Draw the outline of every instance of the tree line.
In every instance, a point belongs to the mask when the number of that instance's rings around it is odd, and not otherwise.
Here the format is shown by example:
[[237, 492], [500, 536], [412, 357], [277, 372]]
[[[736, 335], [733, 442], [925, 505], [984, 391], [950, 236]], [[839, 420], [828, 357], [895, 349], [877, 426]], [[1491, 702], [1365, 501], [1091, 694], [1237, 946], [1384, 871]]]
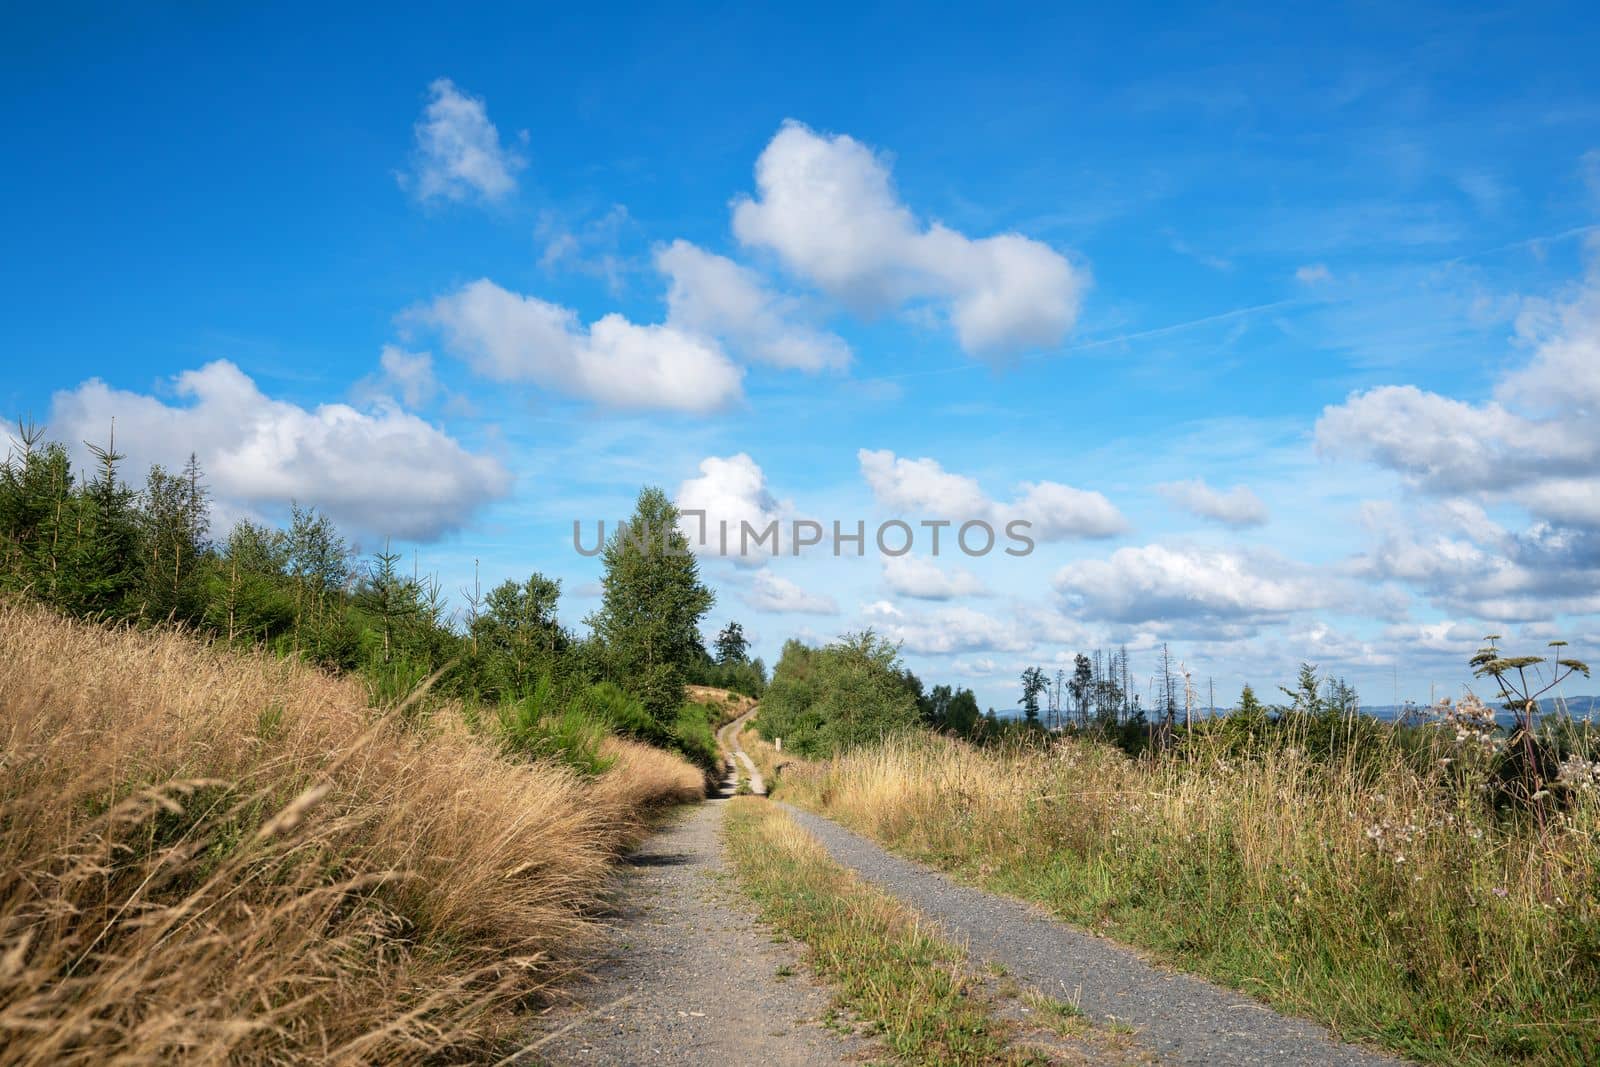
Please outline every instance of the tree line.
[[22, 423], [0, 468], [0, 594], [34, 597], [67, 614], [114, 624], [183, 626], [216, 641], [266, 648], [364, 678], [375, 703], [393, 703], [440, 670], [433, 693], [458, 699], [475, 715], [532, 751], [549, 749], [593, 766], [597, 734], [608, 729], [677, 748], [710, 767], [716, 757], [709, 710], [685, 703], [685, 684], [714, 684], [758, 696], [765, 684], [765, 666], [751, 657], [737, 622], [725, 628], [712, 652], [704, 646], [699, 627], [715, 600], [677, 528], [677, 510], [661, 489], [646, 487], [638, 496], [632, 522], [672, 532], [677, 552], [645, 552], [618, 530], [604, 546], [601, 605], [585, 619], [586, 634], [567, 629], [559, 620], [560, 581], [538, 573], [463, 592], [465, 612], [453, 612], [437, 580], [386, 547], [363, 558], [332, 521], [313, 507], [291, 504], [285, 528], [243, 519], [213, 538], [211, 497], [200, 462], [194, 455], [178, 472], [152, 465], [139, 488], [126, 484], [114, 438], [89, 448], [94, 463], [76, 471], [66, 448], [37, 427]]

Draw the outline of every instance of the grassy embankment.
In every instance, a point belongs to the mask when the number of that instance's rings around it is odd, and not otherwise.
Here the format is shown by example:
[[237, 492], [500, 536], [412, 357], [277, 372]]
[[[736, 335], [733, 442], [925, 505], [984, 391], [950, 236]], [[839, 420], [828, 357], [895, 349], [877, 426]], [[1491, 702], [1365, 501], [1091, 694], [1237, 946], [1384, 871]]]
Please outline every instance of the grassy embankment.
[[[779, 808], [751, 797], [733, 800], [726, 826], [729, 851], [740, 886], [756, 901], [768, 923], [808, 946], [810, 967], [834, 988], [840, 1005], [872, 1023], [898, 1062], [917, 1064], [1019, 1064], [1052, 1062], [1062, 1055], [1076, 1063], [1091, 1049], [1117, 1043], [1111, 1035], [1096, 1035], [1071, 1005], [1013, 988], [1008, 1005], [994, 978], [973, 968], [964, 951], [926, 926], [917, 914], [832, 861], [823, 847]], [[1026, 1027], [1018, 1019], [1019, 1001], [1031, 1016]]]
[[167, 1062], [179, 1057], [242, 1062], [437, 1062], [504, 1053], [515, 1036], [518, 1004], [571, 973], [597, 928], [591, 916], [614, 857], [642, 833], [651, 809], [701, 795], [702, 772], [672, 754], [615, 737], [599, 740], [603, 771], [589, 776], [553, 760], [512, 759], [491, 726], [475, 732], [448, 706], [420, 719], [372, 709], [360, 681], [332, 677], [293, 659], [215, 649], [176, 633], [115, 630], [65, 620], [41, 608], [0, 605], [0, 1061], [11, 1063]]
[[782, 770], [781, 795], [831, 816], [893, 848], [993, 889], [1044, 902], [1060, 915], [1297, 1012], [1322, 1019], [1348, 1038], [1373, 1040], [1422, 1059], [1454, 1063], [1592, 1063], [1600, 1034], [1600, 795], [1580, 790], [1571, 809], [1551, 813], [1542, 832], [1528, 816], [1495, 815], [1471, 769], [1471, 751], [1442, 751], [1430, 771], [1399, 752], [1366, 751], [1361, 759], [1320, 763], [1289, 746], [1248, 758], [1192, 755], [1134, 761], [1107, 745], [1064, 740], [1046, 749], [983, 750], [935, 737], [913, 737], [851, 751], [828, 763], [794, 763]]

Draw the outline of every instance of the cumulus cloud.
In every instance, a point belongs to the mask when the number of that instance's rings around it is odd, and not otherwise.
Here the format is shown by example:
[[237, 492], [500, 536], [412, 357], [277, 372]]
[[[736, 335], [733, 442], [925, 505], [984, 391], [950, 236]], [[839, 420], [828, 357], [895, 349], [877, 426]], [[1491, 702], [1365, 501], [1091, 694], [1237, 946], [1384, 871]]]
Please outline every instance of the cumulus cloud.
[[1404, 582], [1418, 589], [1442, 609], [1458, 615], [1500, 622], [1538, 620], [1560, 613], [1583, 614], [1600, 612], [1600, 533], [1538, 522], [1517, 533], [1492, 520], [1479, 505], [1457, 500], [1399, 514], [1391, 505], [1369, 504], [1363, 514], [1374, 544], [1354, 561], [1355, 572], [1371, 578]]
[[885, 557], [883, 564], [883, 574], [886, 585], [893, 593], [918, 599], [945, 600], [965, 596], [982, 596], [986, 591], [982, 582], [975, 574], [961, 568], [943, 567], [929, 559], [908, 555], [896, 557]]
[[1213, 520], [1232, 527], [1247, 527], [1265, 524], [1269, 517], [1265, 505], [1254, 492], [1244, 485], [1236, 485], [1226, 492], [1215, 489], [1201, 479], [1160, 484], [1156, 490], [1175, 506], [1196, 516]]
[[449, 351], [467, 362], [479, 375], [501, 382], [527, 381], [616, 408], [660, 408], [702, 413], [722, 408], [740, 396], [742, 370], [733, 364], [715, 343], [670, 325], [637, 325], [612, 312], [585, 328], [574, 311], [533, 297], [512, 292], [482, 278], [412, 314], [440, 330]]
[[104, 441], [115, 418], [117, 448], [128, 456], [130, 473], [158, 462], [174, 470], [196, 452], [219, 504], [247, 510], [282, 506], [294, 501], [316, 506], [340, 524], [364, 533], [428, 541], [465, 524], [481, 506], [509, 491], [511, 475], [497, 459], [471, 453], [442, 431], [390, 404], [365, 412], [344, 404], [325, 404], [310, 410], [265, 396], [251, 379], [230, 362], [217, 361], [176, 376], [173, 389], [183, 403], [174, 405], [152, 396], [113, 389], [97, 378], [53, 396], [51, 423], [67, 441]]
[[878, 610], [864, 612], [884, 635], [911, 653], [928, 655], [979, 652], [1025, 652], [1034, 646], [1032, 636], [1015, 621], [1003, 620], [965, 606], [941, 607], [925, 613], [908, 613], [886, 602], [877, 602]]
[[1031, 523], [1030, 535], [1039, 541], [1110, 537], [1127, 529], [1125, 517], [1100, 493], [1051, 482], [1023, 483], [1017, 487], [1020, 496], [1009, 502], [991, 500], [975, 479], [946, 471], [932, 458], [910, 459], [896, 456], [891, 450], [858, 450], [860, 469], [879, 504], [893, 512], [951, 521], [958, 526], [965, 521], [984, 520], [999, 530], [1012, 520], [1022, 519]]
[[527, 164], [517, 152], [502, 145], [498, 131], [488, 117], [485, 101], [462, 92], [449, 78], [439, 78], [429, 86], [429, 101], [414, 128], [416, 146], [412, 172], [402, 180], [421, 201], [439, 199], [463, 201], [475, 198], [496, 202], [510, 195], [516, 188], [515, 174]]
[[1483, 626], [1447, 619], [1428, 623], [1394, 623], [1385, 628], [1382, 635], [1386, 645], [1405, 649], [1410, 653], [1427, 653], [1441, 657], [1453, 664], [1464, 662], [1483, 644]]
[[783, 368], [811, 371], [848, 366], [852, 356], [843, 338], [805, 323], [799, 302], [771, 291], [755, 272], [725, 257], [710, 253], [687, 241], [678, 240], [656, 251], [656, 267], [671, 281], [668, 293], [669, 324], [721, 339], [749, 359]]
[[[706, 457], [699, 465], [699, 475], [681, 482], [676, 499], [680, 511], [700, 511], [704, 517], [684, 515], [679, 525], [693, 550], [702, 554], [724, 556], [753, 563], [772, 556], [769, 540], [764, 548], [749, 543], [750, 552], [746, 553], [747, 542], [742, 538], [743, 523], [759, 534], [774, 522], [780, 522], [792, 513], [791, 505], [777, 500], [769, 490], [763, 469], [747, 454], [739, 453], [728, 457]], [[722, 529], [727, 531], [724, 545]]]
[[776, 613], [832, 615], [838, 614], [838, 605], [831, 596], [809, 592], [795, 583], [764, 568], [755, 573], [751, 584], [744, 594], [745, 603], [757, 610]]
[[976, 657], [969, 660], [965, 659], [958, 659], [951, 662], [951, 670], [958, 676], [984, 678], [995, 674], [997, 670], [997, 663], [992, 657]]
[[1033, 536], [1042, 541], [1057, 541], [1072, 538], [1105, 538], [1126, 531], [1127, 522], [1118, 510], [1099, 492], [1079, 489], [1059, 483], [1043, 481], [1035, 483], [1022, 483], [1018, 488], [1022, 495], [1009, 504], [996, 504], [996, 519], [1002, 523], [1021, 518], [1030, 523]]
[[1314, 285], [1328, 282], [1332, 280], [1332, 274], [1325, 264], [1317, 263], [1300, 266], [1296, 271], [1295, 276], [1296, 280], [1305, 285]]
[[1533, 354], [1523, 366], [1502, 378], [1491, 401], [1471, 403], [1405, 385], [1384, 386], [1352, 394], [1344, 403], [1326, 408], [1316, 426], [1316, 443], [1324, 454], [1361, 458], [1398, 473], [1414, 488], [1439, 496], [1466, 495], [1515, 501], [1543, 520], [1593, 530], [1600, 526], [1600, 355], [1600, 269], [1600, 264], [1562, 301], [1529, 300], [1517, 320], [1517, 340]]
[[888, 165], [868, 147], [845, 135], [821, 135], [792, 120], [783, 125], [756, 163], [757, 197], [739, 199], [733, 211], [733, 230], [743, 244], [773, 251], [787, 268], [840, 300], [864, 310], [934, 304], [947, 316], [966, 352], [987, 357], [1058, 344], [1073, 326], [1088, 277], [1050, 246], [1014, 233], [974, 239], [938, 223], [923, 225], [894, 192]]
[[1330, 603], [1336, 585], [1308, 568], [1270, 552], [1200, 547], [1171, 547], [1154, 544], [1119, 549], [1106, 559], [1075, 561], [1064, 566], [1053, 579], [1055, 587], [1069, 607], [1089, 617], [1124, 623], [1167, 623], [1179, 620], [1209, 620], [1250, 624], [1282, 618]]

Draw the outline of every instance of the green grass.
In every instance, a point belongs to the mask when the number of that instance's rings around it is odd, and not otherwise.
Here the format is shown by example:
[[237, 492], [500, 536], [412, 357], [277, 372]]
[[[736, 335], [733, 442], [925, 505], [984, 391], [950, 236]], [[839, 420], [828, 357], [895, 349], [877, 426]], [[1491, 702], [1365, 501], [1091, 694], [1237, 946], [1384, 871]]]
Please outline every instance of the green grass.
[[740, 885], [759, 905], [766, 921], [809, 946], [811, 967], [835, 987], [840, 1005], [873, 1023], [898, 1062], [912, 1064], [1013, 1064], [1037, 1062], [1029, 1053], [1010, 1046], [1007, 1024], [993, 1014], [988, 999], [967, 969], [967, 956], [959, 947], [929, 932], [914, 913], [845, 870], [783, 812], [759, 799], [734, 800], [726, 824], [728, 845]]
[[1260, 997], [1287, 1011], [1320, 1019], [1345, 1038], [1377, 1042], [1417, 1059], [1450, 1064], [1590, 1064], [1600, 1043], [1600, 848], [1593, 798], [1580, 798], [1541, 834], [1526, 820], [1497, 814], [1482, 803], [1479, 789], [1453, 789], [1446, 767], [1424, 773], [1387, 752], [1361, 766], [1320, 763], [1289, 751], [1247, 760], [1128, 759], [1104, 746], [1066, 741], [1046, 751], [989, 751], [929, 740], [864, 748], [824, 764], [792, 768], [781, 782], [784, 797], [838, 819], [887, 846], [993, 890], [1043, 903], [1065, 920], [1144, 948], [1166, 961]]

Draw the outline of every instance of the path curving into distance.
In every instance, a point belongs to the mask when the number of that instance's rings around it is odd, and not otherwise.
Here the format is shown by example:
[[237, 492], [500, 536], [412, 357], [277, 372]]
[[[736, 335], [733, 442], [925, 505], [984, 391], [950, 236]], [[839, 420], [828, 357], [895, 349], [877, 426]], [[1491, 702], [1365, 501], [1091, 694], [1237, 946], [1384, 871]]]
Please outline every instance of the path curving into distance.
[[[766, 795], [767, 784], [737, 738], [757, 709], [753, 708], [716, 731], [726, 771], [719, 795], [682, 813], [626, 861], [619, 883], [609, 951], [598, 963], [593, 978], [572, 990], [573, 1001], [538, 1018], [521, 1052], [504, 1062], [535, 1063], [777, 1065], [860, 1063], [883, 1053], [872, 1041], [826, 1026], [832, 993], [806, 976], [803, 953], [792, 943], [775, 941], [757, 920], [755, 906], [732, 885], [722, 852], [722, 817], [743, 773], [755, 794]], [[941, 873], [894, 855], [827, 818], [784, 804], [785, 809], [841, 864], [921, 914], [968, 950], [975, 961], [1001, 965], [1017, 982], [1080, 1007], [1093, 1021], [1131, 1026], [1138, 1057], [1118, 1054], [1103, 1061], [1233, 1065], [1277, 1064], [1376, 1067], [1405, 1062], [1380, 1051], [1340, 1042], [1315, 1022], [1280, 1014], [1261, 1002], [1196, 977], [1163, 969], [1130, 949], [1066, 925], [1035, 905], [957, 883]]]
[[754, 795], [767, 796], [767, 786], [758, 768], [739, 743], [738, 736], [759, 709], [758, 705], [718, 729], [717, 740], [733, 783], [730, 792], [736, 790], [738, 773], [741, 764], [750, 784], [750, 790]]

